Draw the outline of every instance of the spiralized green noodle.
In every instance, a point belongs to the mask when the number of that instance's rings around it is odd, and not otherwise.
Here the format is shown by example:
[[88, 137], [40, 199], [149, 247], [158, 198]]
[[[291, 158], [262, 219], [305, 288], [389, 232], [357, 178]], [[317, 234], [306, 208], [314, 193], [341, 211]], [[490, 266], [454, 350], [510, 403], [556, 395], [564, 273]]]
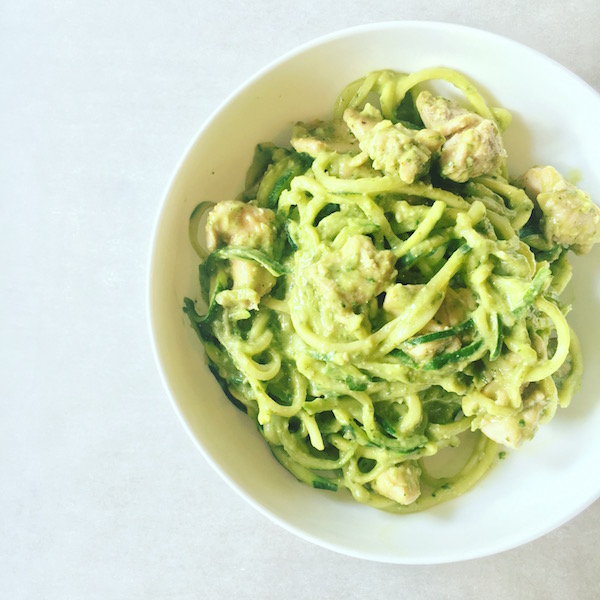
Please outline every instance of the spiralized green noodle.
[[[498, 443], [514, 447], [533, 436], [538, 425], [552, 418], [558, 406], [565, 407], [578, 387], [582, 371], [579, 345], [564, 316], [569, 309], [557, 299], [571, 277], [566, 245], [549, 242], [536, 202], [508, 174], [505, 157], [490, 171], [454, 182], [441, 174], [440, 152], [434, 149], [422, 172], [412, 181], [376, 165], [361, 145], [345, 151], [328, 147], [329, 134], [322, 134], [315, 155], [259, 144], [240, 199], [208, 215], [208, 251], [200, 242], [199, 228], [207, 205], [201, 203], [190, 219], [190, 238], [201, 260], [200, 281], [206, 311], [202, 316], [194, 300], [186, 298], [184, 309], [206, 349], [209, 365], [231, 401], [250, 415], [278, 461], [301, 481], [323, 490], [347, 489], [358, 502], [399, 513], [422, 510], [465, 493], [487, 472], [501, 454]], [[409, 74], [378, 70], [349, 85], [336, 101], [333, 121], [322, 125], [323, 130], [375, 102], [386, 122], [403, 123], [413, 131], [425, 130], [413, 103], [428, 81], [441, 79], [461, 92], [467, 109], [502, 132], [511, 120], [506, 110], [489, 106], [477, 88], [463, 75], [447, 68], [433, 68]], [[446, 447], [452, 452], [470, 442], [472, 448], [452, 472], [437, 476], [431, 459]]]

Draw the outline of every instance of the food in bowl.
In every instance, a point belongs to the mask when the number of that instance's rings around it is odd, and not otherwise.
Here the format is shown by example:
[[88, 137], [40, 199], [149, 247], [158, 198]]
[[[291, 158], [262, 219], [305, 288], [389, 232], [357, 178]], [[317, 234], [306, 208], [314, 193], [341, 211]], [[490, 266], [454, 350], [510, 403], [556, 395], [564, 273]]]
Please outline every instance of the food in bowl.
[[[348, 489], [356, 501], [392, 512], [417, 512], [455, 497], [471, 488], [509, 448], [516, 448], [534, 436], [538, 426], [550, 420], [558, 407], [567, 407], [579, 385], [583, 365], [577, 339], [564, 318], [570, 307], [559, 299], [572, 274], [567, 252], [586, 253], [600, 238], [600, 212], [588, 195], [549, 166], [534, 167], [513, 180], [501, 135], [511, 122], [507, 110], [490, 106], [470, 80], [452, 69], [432, 68], [408, 74], [377, 70], [348, 85], [339, 96], [331, 120], [296, 123], [287, 146], [259, 143], [239, 198], [199, 204], [190, 216], [190, 239], [201, 260], [199, 274], [202, 298], [184, 300], [184, 310], [204, 346], [210, 368], [230, 400], [253, 419], [277, 460], [300, 481], [324, 490]], [[469, 443], [468, 456], [450, 472], [438, 473], [432, 461], [439, 453], [463, 449]], [[458, 99], [443, 98], [428, 83], [441, 80], [461, 93]]]

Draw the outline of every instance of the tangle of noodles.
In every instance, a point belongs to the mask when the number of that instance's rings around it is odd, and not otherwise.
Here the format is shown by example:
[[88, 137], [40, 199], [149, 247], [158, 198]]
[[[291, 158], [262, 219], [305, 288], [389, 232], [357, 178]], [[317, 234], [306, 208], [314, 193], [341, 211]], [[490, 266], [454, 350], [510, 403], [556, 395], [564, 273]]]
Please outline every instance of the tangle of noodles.
[[[331, 121], [296, 124], [290, 149], [259, 143], [240, 198], [212, 205], [203, 201], [190, 218], [190, 239], [201, 260], [199, 281], [203, 298], [185, 300], [184, 310], [205, 347], [209, 366], [230, 400], [254, 420], [277, 460], [300, 481], [325, 490], [347, 488], [357, 501], [395, 512], [419, 511], [459, 495], [475, 484], [504, 452], [498, 444], [516, 448], [571, 400], [582, 374], [579, 344], [564, 318], [569, 308], [558, 299], [570, 277], [567, 250], [582, 250], [581, 241], [570, 244], [553, 238], [545, 228], [549, 217], [522, 181], [509, 178], [505, 153], [501, 144], [493, 161], [476, 143], [487, 144], [472, 131], [481, 123], [499, 137], [511, 120], [507, 110], [488, 106], [480, 91], [464, 76], [448, 68], [433, 68], [410, 74], [378, 70], [347, 86], [338, 98]], [[428, 130], [419, 98], [432, 80], [440, 80], [456, 88], [463, 100], [446, 104], [430, 99], [435, 110], [447, 111]], [[447, 447], [451, 452], [469, 446], [451, 472], [437, 473], [431, 457]], [[465, 131], [474, 136], [450, 161], [445, 154]], [[207, 219], [207, 250], [198, 227]], [[465, 161], [460, 175], [452, 176], [459, 156]]]

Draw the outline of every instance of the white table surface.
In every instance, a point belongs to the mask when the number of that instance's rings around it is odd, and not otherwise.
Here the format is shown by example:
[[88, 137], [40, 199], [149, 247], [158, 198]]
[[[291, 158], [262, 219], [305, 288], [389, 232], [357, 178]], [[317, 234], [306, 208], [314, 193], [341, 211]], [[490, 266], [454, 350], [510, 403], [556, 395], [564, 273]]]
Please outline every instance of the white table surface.
[[151, 232], [168, 179], [187, 143], [221, 100], [258, 69], [296, 45], [337, 29], [369, 22], [406, 19], [447, 21], [479, 27], [516, 39], [553, 57], [600, 91], [600, 4], [595, 0], [573, 0], [568, 6], [540, 0], [495, 2], [391, 1], [374, 4], [311, 0], [289, 3], [272, 0], [238, 1], [5, 1], [0, 4], [0, 597], [9, 599], [122, 598], [408, 598], [592, 599], [600, 596], [600, 502], [545, 537], [500, 555], [451, 565], [414, 567], [379, 564], [341, 556], [291, 535], [248, 505], [215, 474], [182, 429], [162, 386], [151, 350], [146, 311], [146, 281]]

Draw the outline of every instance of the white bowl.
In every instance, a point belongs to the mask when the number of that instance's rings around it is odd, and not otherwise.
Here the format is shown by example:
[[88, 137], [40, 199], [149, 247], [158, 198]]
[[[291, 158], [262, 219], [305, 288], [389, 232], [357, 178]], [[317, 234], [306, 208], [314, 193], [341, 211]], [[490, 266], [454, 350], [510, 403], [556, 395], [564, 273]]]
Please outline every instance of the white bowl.
[[517, 174], [531, 165], [551, 163], [564, 173], [576, 168], [581, 175], [580, 186], [600, 199], [600, 163], [597, 142], [600, 137], [600, 97], [589, 86], [555, 62], [515, 42], [474, 29], [440, 23], [400, 22], [370, 25], [339, 32], [303, 46], [264, 69], [234, 93], [202, 127], [178, 165], [166, 192], [154, 235], [149, 288], [149, 310], [156, 357], [175, 408], [193, 439], [219, 474], [252, 505], [291, 532], [327, 548], [354, 556], [384, 562], [422, 564], [456, 561], [492, 554], [537, 538], [576, 515], [600, 496], [600, 435], [600, 406], [596, 392], [600, 387], [598, 320], [589, 318], [598, 314], [600, 283], [594, 254], [573, 260], [575, 274], [571, 289], [576, 301], [570, 321], [580, 335], [586, 366], [583, 385], [569, 409], [560, 411], [552, 422], [541, 429], [535, 440], [499, 463], [475, 488], [463, 496], [425, 512], [403, 516], [384, 513], [359, 504], [342, 495], [313, 489], [298, 482], [276, 462], [249, 417], [235, 409], [227, 400], [205, 365], [203, 350], [181, 309], [184, 295], [197, 296], [197, 259], [187, 240], [188, 215], [199, 201], [230, 199], [240, 191], [256, 142], [285, 141], [293, 121], [329, 116], [338, 93], [348, 83], [371, 70], [389, 68], [407, 72], [439, 64], [460, 70], [475, 82], [491, 102], [509, 109], [515, 119], [505, 137], [511, 172]]

